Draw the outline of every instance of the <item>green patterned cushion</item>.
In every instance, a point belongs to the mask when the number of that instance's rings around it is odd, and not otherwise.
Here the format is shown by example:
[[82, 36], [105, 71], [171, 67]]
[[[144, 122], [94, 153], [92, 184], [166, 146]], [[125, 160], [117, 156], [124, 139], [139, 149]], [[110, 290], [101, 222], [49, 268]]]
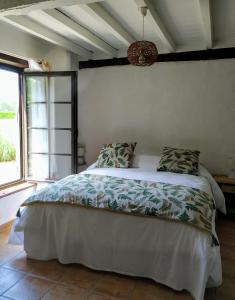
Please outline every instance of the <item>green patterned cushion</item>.
[[164, 147], [161, 158], [159, 164], [158, 171], [167, 171], [177, 173], [196, 175], [198, 175], [199, 156], [200, 152], [196, 150], [179, 149], [167, 147]]
[[136, 144], [137, 143], [116, 143], [114, 144], [107, 144], [103, 145], [97, 160], [96, 167], [103, 168], [111, 167], [118, 168], [126, 168], [131, 167], [133, 157]]

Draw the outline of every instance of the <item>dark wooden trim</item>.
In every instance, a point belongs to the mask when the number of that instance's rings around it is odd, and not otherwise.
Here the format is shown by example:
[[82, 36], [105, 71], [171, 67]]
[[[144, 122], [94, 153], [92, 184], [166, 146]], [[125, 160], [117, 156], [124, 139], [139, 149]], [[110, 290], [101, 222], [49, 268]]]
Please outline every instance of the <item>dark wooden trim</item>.
[[71, 93], [71, 97], [72, 105], [71, 103], [72, 115], [72, 130], [71, 135], [72, 133], [71, 140], [71, 147], [73, 159], [72, 164], [72, 171], [73, 173], [77, 173], [77, 160], [78, 136], [78, 98], [77, 100], [78, 96], [77, 88], [78, 84], [77, 79], [77, 72], [73, 72], [72, 79], [72, 83], [71, 81], [72, 86]]
[[28, 154], [35, 155], [40, 155], [55, 156], [72, 156], [72, 154], [70, 153], [56, 153], [42, 152], [28, 152]]
[[[157, 62], [162, 62], [185, 61], [190, 61], [209, 60], [226, 59], [235, 58], [235, 48], [224, 48], [220, 49], [212, 49], [196, 51], [184, 52], [172, 53], [164, 54], [160, 54], [157, 59]], [[105, 59], [100, 60], [96, 60], [80, 61], [79, 64], [79, 69], [94, 68], [104, 67], [109, 66], [113, 66], [128, 65], [130, 64], [126, 56], [121, 58]]]
[[8, 65], [0, 62], [0, 69], [13, 72], [16, 72], [20, 74], [24, 72], [22, 71], [25, 69], [15, 67], [15, 66]]
[[[71, 104], [72, 102], [71, 101], [67, 102], [69, 101], [51, 101], [49, 100], [50, 103], [57, 104]], [[28, 105], [28, 106], [34, 104], [46, 104], [49, 102], [43, 101], [33, 101], [32, 103], [31, 101]]]
[[[48, 130], [48, 127], [32, 127], [28, 126], [27, 129], [32, 130], [38, 130], [36, 129], [43, 130]], [[57, 128], [59, 127], [56, 128], [52, 127], [49, 129], [54, 130], [59, 130], [68, 131], [72, 131], [72, 129], [70, 128]]]
[[19, 58], [9, 55], [2, 53], [0, 53], [0, 63], [7, 65], [13, 66], [19, 68], [24, 69], [29, 67], [28, 61], [23, 59]]
[[48, 71], [40, 72], [42, 71], [38, 72], [37, 71], [33, 72], [26, 72], [23, 74], [27, 77], [30, 76], [40, 76], [38, 77], [43, 76], [51, 77], [64, 76], [66, 77], [71, 76], [75, 76], [73, 75], [77, 72], [75, 71], [56, 71], [46, 72]]
[[116, 58], [108, 59], [96, 60], [80, 61], [79, 64], [79, 70], [90, 68], [97, 68], [102, 67], [115, 66], [128, 65], [130, 64], [126, 56], [121, 58]]
[[24, 96], [23, 77], [23, 72], [19, 73], [19, 115], [20, 136], [20, 161], [21, 175], [21, 179], [24, 179], [25, 177], [25, 138], [24, 133], [25, 129], [24, 114]]

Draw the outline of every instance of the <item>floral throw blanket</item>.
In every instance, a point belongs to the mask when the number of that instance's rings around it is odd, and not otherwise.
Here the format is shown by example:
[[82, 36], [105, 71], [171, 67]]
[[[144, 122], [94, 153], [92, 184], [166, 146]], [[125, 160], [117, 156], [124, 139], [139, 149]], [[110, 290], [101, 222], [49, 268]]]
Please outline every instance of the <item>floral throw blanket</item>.
[[71, 175], [31, 195], [21, 206], [32, 205], [36, 203], [52, 203], [76, 205], [86, 207], [104, 209], [112, 211], [145, 216], [153, 216], [176, 221], [180, 221], [194, 226], [200, 229], [211, 233], [213, 240], [213, 244], [218, 244], [217, 240], [212, 234], [213, 212], [215, 208], [213, 198], [205, 192], [198, 189], [180, 185], [140, 180], [127, 179], [116, 177], [103, 175], [89, 174], [81, 174], [77, 175]]

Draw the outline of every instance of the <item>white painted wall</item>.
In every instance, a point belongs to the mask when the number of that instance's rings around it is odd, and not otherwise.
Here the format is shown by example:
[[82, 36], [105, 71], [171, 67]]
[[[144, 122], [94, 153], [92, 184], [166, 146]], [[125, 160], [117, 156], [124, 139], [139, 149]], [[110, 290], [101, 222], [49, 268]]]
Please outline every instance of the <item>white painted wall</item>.
[[13, 26], [6, 23], [0, 20], [0, 52], [3, 52], [28, 59], [32, 59], [39, 60], [43, 59], [47, 60], [51, 63], [53, 71], [65, 71], [69, 70], [74, 69], [74, 55], [62, 48], [56, 45], [50, 43], [42, 39], [40, 39], [22, 31]]
[[10, 25], [9, 25], [2, 21], [0, 21], [0, 51], [3, 51], [13, 55], [29, 58], [42, 58], [42, 56], [50, 50], [50, 44], [46, 42], [41, 42], [41, 40], [33, 37], [30, 35], [21, 31]]
[[138, 141], [137, 151], [144, 153], [160, 153], [163, 146], [183, 147], [201, 150], [201, 161], [214, 173], [223, 173], [227, 171], [226, 158], [231, 155], [235, 156], [235, 59], [224, 60], [189, 62], [177, 62], [157, 63], [150, 67], [121, 66], [80, 70], [79, 75], [79, 97], [78, 114], [80, 141], [85, 143], [87, 148], [86, 157], [88, 163], [92, 163], [96, 159], [100, 147], [103, 143], [121, 141]]
[[[46, 53], [45, 54], [45, 60], [49, 61], [52, 66], [52, 71], [67, 71], [74, 70], [74, 55], [68, 51], [62, 48], [57, 46], [51, 45], [51, 46], [50, 50]], [[78, 56], [77, 58], [77, 66], [78, 64]]]
[[32, 188], [29, 188], [2, 198], [0, 198], [0, 227], [3, 223], [4, 224], [15, 218], [16, 218], [16, 214], [21, 204], [23, 203], [26, 198], [30, 196], [34, 189], [34, 187], [30, 187]]

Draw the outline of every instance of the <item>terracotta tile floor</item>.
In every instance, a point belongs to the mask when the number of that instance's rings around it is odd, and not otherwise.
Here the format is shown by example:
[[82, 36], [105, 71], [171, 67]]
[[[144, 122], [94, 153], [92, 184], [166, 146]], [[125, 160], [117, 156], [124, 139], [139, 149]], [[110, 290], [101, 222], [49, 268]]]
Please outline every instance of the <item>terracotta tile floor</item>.
[[[21, 300], [104, 300], [186, 300], [194, 299], [186, 292], [177, 292], [169, 288], [149, 280], [118, 275], [117, 274], [94, 271], [79, 265], [63, 265], [54, 260], [46, 262], [27, 259], [25, 254], [21, 246], [16, 246], [8, 245], [7, 241], [9, 230], [5, 230], [0, 233], [0, 300], [14, 299]], [[220, 238], [224, 281], [222, 286], [216, 289], [207, 289], [205, 300], [235, 300], [235, 221], [219, 220], [217, 224], [217, 232]]]

